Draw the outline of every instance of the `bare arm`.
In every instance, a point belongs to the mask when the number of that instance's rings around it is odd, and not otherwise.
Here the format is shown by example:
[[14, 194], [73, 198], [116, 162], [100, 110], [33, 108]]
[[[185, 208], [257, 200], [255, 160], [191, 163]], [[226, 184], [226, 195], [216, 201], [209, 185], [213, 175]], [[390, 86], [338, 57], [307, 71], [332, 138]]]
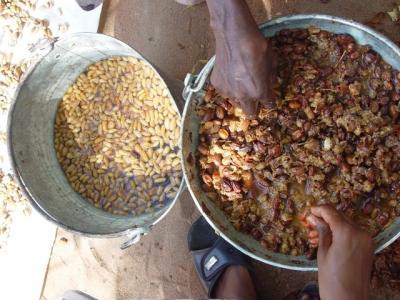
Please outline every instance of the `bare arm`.
[[210, 16], [211, 24], [216, 41], [216, 63], [211, 78], [211, 82], [219, 93], [234, 100], [249, 115], [255, 115], [259, 104], [268, 105], [272, 105], [272, 87], [275, 79], [274, 74], [275, 64], [275, 60], [269, 44], [260, 31], [249, 10], [248, 6], [244, 0], [207, 0]]
[[309, 234], [312, 244], [318, 245], [318, 276], [321, 299], [328, 300], [332, 299], [353, 300], [364, 300], [369, 299], [369, 289], [374, 247], [374, 243], [372, 239], [368, 234], [347, 221], [342, 215], [333, 208], [328, 206], [318, 206], [311, 209], [312, 214], [308, 217], [308, 221], [313, 229]]

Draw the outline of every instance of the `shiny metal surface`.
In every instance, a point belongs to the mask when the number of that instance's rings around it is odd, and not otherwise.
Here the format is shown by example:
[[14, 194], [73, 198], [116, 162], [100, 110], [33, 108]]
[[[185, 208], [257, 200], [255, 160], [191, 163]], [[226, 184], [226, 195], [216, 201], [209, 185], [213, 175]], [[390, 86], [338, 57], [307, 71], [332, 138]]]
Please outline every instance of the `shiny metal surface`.
[[[214, 62], [213, 57], [197, 76], [188, 75], [184, 92], [186, 102], [183, 114], [183, 121], [181, 134], [183, 171], [188, 188], [198, 208], [213, 228], [225, 239], [238, 249], [255, 259], [274, 266], [301, 271], [317, 271], [316, 261], [307, 260], [304, 256], [297, 257], [269, 251], [265, 249], [252, 237], [235, 230], [225, 215], [202, 191], [197, 167], [193, 160], [197, 148], [199, 120], [195, 112], [196, 106], [203, 101], [205, 90]], [[278, 31], [289, 28], [305, 28], [313, 26], [336, 33], [346, 33], [352, 35], [359, 44], [368, 44], [396, 69], [400, 69], [400, 49], [387, 38], [368, 27], [353, 21], [331, 16], [311, 14], [309, 15], [293, 15], [274, 19], [260, 26], [263, 34], [267, 37], [273, 36]], [[394, 223], [376, 237], [376, 252], [380, 251], [398, 238], [400, 234], [400, 219], [397, 218]]]
[[[23, 191], [35, 208], [45, 217], [56, 224], [75, 233], [99, 237], [111, 237], [125, 235], [130, 239], [122, 247], [128, 246], [150, 231], [151, 227], [161, 220], [169, 211], [178, 198], [179, 192], [174, 200], [154, 212], [135, 216], [118, 216], [107, 213], [95, 207], [85, 200], [71, 188], [57, 160], [54, 147], [53, 134], [55, 117], [58, 104], [67, 89], [84, 70], [91, 64], [99, 60], [114, 56], [132, 56], [145, 60], [139, 53], [120, 41], [111, 37], [99, 34], [89, 33], [78, 33], [69, 35], [57, 41], [50, 47], [41, 47], [46, 49], [45, 54], [24, 78], [16, 92], [8, 121], [8, 149], [16, 177]], [[184, 185], [182, 180], [179, 193]]]

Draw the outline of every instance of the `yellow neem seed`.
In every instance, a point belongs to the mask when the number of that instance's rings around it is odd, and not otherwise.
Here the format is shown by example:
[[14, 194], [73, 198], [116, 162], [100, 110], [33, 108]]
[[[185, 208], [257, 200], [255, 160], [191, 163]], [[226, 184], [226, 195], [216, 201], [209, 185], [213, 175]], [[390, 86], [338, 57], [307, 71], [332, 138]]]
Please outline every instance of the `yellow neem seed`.
[[[146, 62], [132, 57], [114, 57], [90, 65], [68, 89], [59, 105], [55, 122], [54, 143], [58, 160], [73, 189], [97, 207], [115, 214], [140, 213], [144, 212], [143, 201], [148, 201], [147, 205], [151, 208], [154, 202], [162, 203], [166, 197], [172, 197], [175, 190], [178, 190], [181, 177], [176, 171], [180, 172], [180, 162], [172, 145], [178, 145], [178, 137], [180, 120], [179, 115], [172, 104], [172, 100], [167, 88], [160, 78]], [[164, 185], [168, 177], [171, 182], [166, 189]]]

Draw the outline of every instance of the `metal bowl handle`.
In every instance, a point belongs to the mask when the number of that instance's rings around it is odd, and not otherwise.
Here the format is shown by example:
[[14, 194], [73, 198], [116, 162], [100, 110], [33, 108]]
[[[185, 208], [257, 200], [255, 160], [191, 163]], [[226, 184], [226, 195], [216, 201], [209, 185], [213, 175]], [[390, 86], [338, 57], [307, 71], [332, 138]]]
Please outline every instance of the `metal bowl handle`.
[[213, 56], [206, 64], [198, 75], [195, 75], [188, 73], [185, 78], [184, 83], [184, 89], [182, 93], [182, 95], [185, 102], [191, 95], [192, 94], [198, 92], [204, 87], [205, 83], [209, 76], [212, 70], [215, 60], [215, 56]]
[[141, 237], [148, 234], [151, 230], [151, 226], [149, 227], [140, 227], [133, 230], [128, 234], [128, 240], [121, 244], [120, 249], [123, 250], [135, 244], [140, 241]]

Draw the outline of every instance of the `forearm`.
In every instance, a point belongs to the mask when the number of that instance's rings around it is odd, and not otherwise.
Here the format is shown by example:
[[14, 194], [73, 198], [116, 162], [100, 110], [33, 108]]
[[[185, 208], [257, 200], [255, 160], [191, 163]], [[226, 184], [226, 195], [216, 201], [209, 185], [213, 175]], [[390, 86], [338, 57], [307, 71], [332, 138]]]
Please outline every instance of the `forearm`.
[[210, 23], [218, 42], [220, 37], [226, 39], [240, 39], [244, 37], [248, 39], [250, 37], [263, 39], [262, 35], [258, 29], [258, 27], [252, 16], [250, 11], [245, 1], [243, 0], [207, 0], [210, 17]]
[[246, 3], [244, 0], [207, 0], [210, 16], [211, 24], [216, 40], [216, 58], [215, 63], [211, 77], [211, 82], [218, 92], [225, 97], [229, 98], [241, 107], [245, 114], [252, 116], [256, 115], [260, 103], [267, 105], [272, 103], [273, 96], [272, 89], [275, 79], [274, 70], [275, 70], [273, 54], [271, 48], [256, 24]]

